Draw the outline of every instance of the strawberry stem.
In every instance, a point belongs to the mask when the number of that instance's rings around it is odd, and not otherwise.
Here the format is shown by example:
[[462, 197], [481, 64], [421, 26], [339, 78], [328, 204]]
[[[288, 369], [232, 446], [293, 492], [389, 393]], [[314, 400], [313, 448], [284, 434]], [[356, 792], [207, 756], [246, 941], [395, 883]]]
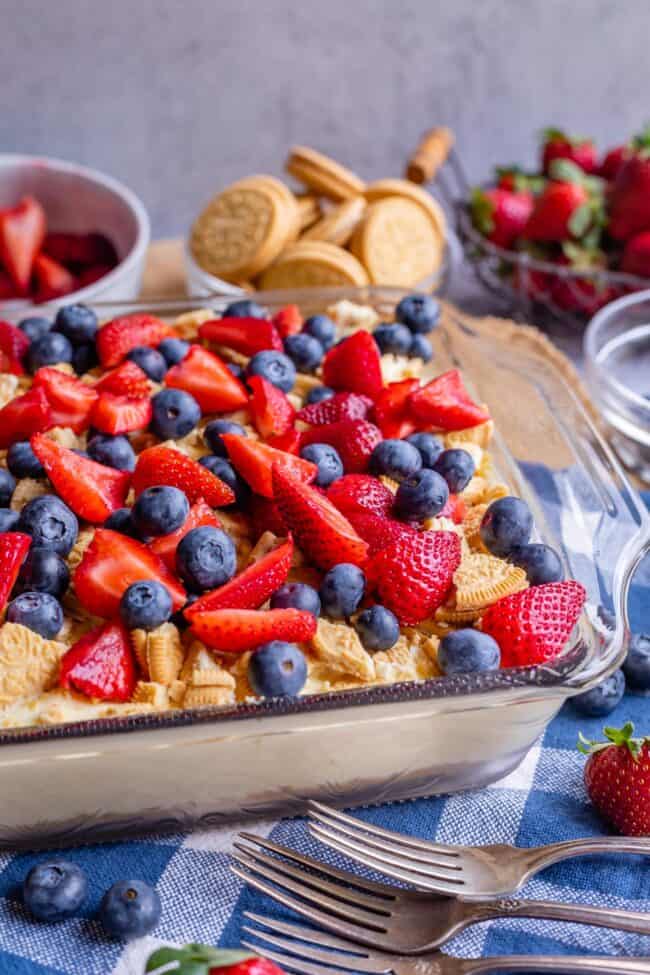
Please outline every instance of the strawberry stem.
[[650, 741], [649, 737], [637, 738], [633, 737], [634, 726], [632, 722], [626, 722], [622, 728], [604, 727], [604, 735], [607, 740], [598, 742], [589, 740], [580, 732], [577, 748], [582, 754], [591, 755], [611, 746], [623, 747], [627, 748], [634, 761], [637, 761], [643, 746]]

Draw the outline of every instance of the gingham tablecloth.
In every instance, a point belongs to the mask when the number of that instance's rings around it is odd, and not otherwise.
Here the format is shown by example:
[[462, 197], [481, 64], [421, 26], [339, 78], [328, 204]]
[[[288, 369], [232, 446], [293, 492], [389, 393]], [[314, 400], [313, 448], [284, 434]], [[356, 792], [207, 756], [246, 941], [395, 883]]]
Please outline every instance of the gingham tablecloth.
[[[229, 852], [236, 829], [147, 838], [139, 842], [100, 845], [66, 852], [87, 871], [91, 892], [81, 917], [52, 926], [31, 922], [21, 904], [20, 883], [32, 865], [44, 855], [0, 855], [0, 975], [142, 975], [145, 959], [156, 946], [197, 941], [226, 946], [238, 946], [243, 910], [278, 913], [272, 901], [245, 888], [228, 870]], [[455, 843], [507, 842], [528, 846], [588, 835], [602, 835], [604, 827], [587, 802], [582, 781], [583, 758], [575, 747], [579, 729], [589, 737], [599, 737], [603, 720], [578, 717], [567, 704], [517, 770], [490, 787], [477, 792], [390, 805], [358, 813], [368, 821], [417, 836]], [[539, 953], [650, 954], [650, 938], [565, 923], [524, 920], [493, 921], [471, 928], [447, 946], [452, 953], [466, 956], [511, 953]], [[571, 860], [543, 871], [522, 890], [521, 896], [650, 911], [650, 872], [645, 857], [600, 857]], [[118, 878], [141, 878], [158, 888], [164, 912], [154, 935], [127, 945], [108, 941], [94, 917], [103, 892]], [[252, 830], [345, 867], [345, 862], [311, 840], [303, 819], [256, 823]], [[628, 694], [606, 722], [617, 725], [631, 719], [639, 732], [650, 733], [650, 698]], [[630, 600], [633, 629], [650, 631], [650, 569], [649, 565], [638, 574]]]

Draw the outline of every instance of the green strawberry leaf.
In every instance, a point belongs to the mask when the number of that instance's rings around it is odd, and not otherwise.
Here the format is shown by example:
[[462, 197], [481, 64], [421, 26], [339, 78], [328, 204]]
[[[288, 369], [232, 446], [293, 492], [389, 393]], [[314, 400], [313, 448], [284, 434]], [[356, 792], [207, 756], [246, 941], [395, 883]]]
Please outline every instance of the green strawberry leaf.
[[633, 138], [630, 144], [633, 148], [646, 151], [650, 150], [650, 125], [649, 125]]
[[567, 159], [560, 158], [552, 160], [549, 170], [549, 175], [554, 181], [573, 183], [583, 185], [585, 179], [585, 175], [583, 171], [578, 165]]
[[208, 975], [211, 969], [219, 967], [230, 966], [254, 957], [251, 953], [242, 951], [225, 949], [218, 949], [211, 946], [197, 943], [192, 943], [179, 948], [163, 947], [153, 952], [148, 958], [145, 969], [145, 973], [159, 973], [164, 975], [168, 972], [174, 975]]
[[592, 210], [589, 204], [585, 203], [577, 207], [573, 212], [567, 224], [569, 231], [574, 238], [581, 238], [592, 224]]
[[543, 129], [541, 135], [543, 145], [551, 141], [559, 140], [571, 142], [562, 130], [554, 127], [548, 127]]
[[486, 194], [480, 189], [473, 189], [471, 196], [470, 206], [473, 225], [483, 234], [487, 236], [493, 231], [494, 227], [493, 215], [494, 209], [492, 202]]

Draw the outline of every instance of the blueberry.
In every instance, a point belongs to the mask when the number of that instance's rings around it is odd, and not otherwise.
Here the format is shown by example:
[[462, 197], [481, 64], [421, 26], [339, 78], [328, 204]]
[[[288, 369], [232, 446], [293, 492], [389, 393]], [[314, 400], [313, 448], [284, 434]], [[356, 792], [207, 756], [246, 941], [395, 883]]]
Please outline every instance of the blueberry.
[[246, 372], [247, 376], [259, 375], [266, 379], [281, 390], [287, 393], [291, 391], [296, 379], [296, 369], [292, 360], [286, 354], [273, 350], [265, 350], [255, 354], [249, 361]]
[[514, 547], [528, 543], [533, 526], [533, 520], [532, 515], [526, 503], [517, 497], [509, 496], [495, 500], [490, 504], [482, 520], [480, 528], [480, 535], [483, 543], [490, 553], [501, 558], [507, 557]]
[[399, 323], [382, 323], [374, 329], [373, 336], [381, 354], [407, 355], [411, 346], [412, 334], [406, 326]]
[[32, 449], [29, 441], [17, 441], [9, 447], [7, 454], [7, 464], [10, 472], [17, 478], [30, 478], [37, 479], [46, 477], [45, 470]]
[[335, 395], [335, 391], [329, 387], [325, 386], [316, 386], [309, 390], [306, 397], [307, 404], [311, 404], [318, 403], [331, 398]]
[[222, 585], [232, 578], [236, 570], [236, 549], [230, 537], [223, 530], [208, 526], [201, 526], [190, 531], [184, 536], [178, 546], [176, 556], [179, 573], [190, 588], [195, 591], [202, 591], [212, 589]]
[[317, 339], [321, 346], [326, 351], [332, 347], [335, 341], [336, 335], [336, 327], [334, 322], [326, 315], [319, 314], [307, 318], [303, 325], [302, 332], [308, 334]]
[[433, 357], [433, 349], [429, 340], [422, 333], [416, 333], [412, 335], [408, 353], [409, 358], [419, 358], [425, 363], [431, 361]]
[[104, 523], [103, 527], [120, 533], [140, 541], [140, 535], [133, 520], [131, 508], [125, 508], [118, 509], [112, 513]]
[[448, 486], [450, 493], [458, 494], [468, 485], [475, 472], [475, 464], [470, 452], [460, 448], [451, 448], [443, 451], [432, 468], [444, 478]]
[[123, 940], [142, 937], [152, 931], [159, 922], [162, 910], [159, 896], [156, 890], [141, 880], [123, 880], [112, 885], [103, 896], [99, 910], [99, 919], [108, 933], [115, 938]]
[[158, 351], [163, 357], [168, 367], [178, 364], [186, 355], [190, 348], [190, 344], [182, 339], [172, 338], [167, 338], [162, 340], [158, 346]]
[[213, 453], [218, 456], [227, 458], [228, 454], [222, 439], [222, 434], [227, 433], [245, 437], [247, 435], [243, 426], [236, 422], [222, 419], [217, 419], [208, 423], [203, 431], [203, 437]]
[[68, 506], [55, 495], [47, 494], [27, 502], [20, 514], [19, 530], [31, 536], [35, 545], [52, 549], [60, 555], [65, 556], [70, 552], [77, 538], [79, 530], [78, 520]]
[[275, 639], [262, 645], [252, 654], [248, 666], [248, 679], [254, 692], [262, 697], [296, 697], [304, 685], [307, 677], [307, 665], [304, 655], [296, 645]]
[[230, 362], [226, 363], [226, 367], [233, 376], [237, 379], [244, 383], [246, 378], [246, 374], [244, 368], [240, 365], [236, 363]]
[[4, 506], [8, 506], [16, 486], [16, 480], [10, 471], [0, 467], [0, 505]]
[[509, 560], [526, 571], [527, 578], [531, 586], [560, 581], [564, 578], [564, 574], [561, 561], [556, 551], [546, 544], [538, 543], [528, 543], [522, 545], [518, 545], [512, 548], [509, 555]]
[[386, 439], [377, 444], [373, 450], [369, 462], [369, 469], [371, 473], [377, 476], [383, 475], [400, 482], [406, 477], [417, 472], [422, 467], [422, 460], [419, 452], [415, 447], [404, 440], [394, 439]]
[[91, 370], [100, 363], [97, 353], [95, 343], [88, 343], [75, 347], [73, 355], [72, 364], [77, 375], [83, 375]]
[[364, 573], [355, 565], [348, 563], [339, 563], [327, 572], [323, 578], [319, 591], [320, 598], [323, 610], [328, 616], [338, 619], [342, 619], [351, 616], [358, 608], [364, 595], [366, 581]]
[[51, 330], [53, 325], [52, 321], [44, 317], [36, 316], [32, 316], [19, 321], [18, 326], [28, 338], [32, 342], [41, 337]]
[[498, 669], [500, 662], [500, 649], [498, 643], [490, 636], [474, 629], [468, 628], [453, 631], [447, 634], [441, 639], [438, 650], [438, 663], [444, 674], [448, 675], [491, 671]]
[[355, 623], [355, 628], [365, 649], [370, 652], [388, 650], [396, 643], [400, 635], [398, 618], [386, 607], [377, 604], [370, 607], [359, 614]]
[[172, 613], [172, 600], [168, 589], [160, 582], [153, 580], [141, 580], [130, 585], [124, 592], [120, 601], [120, 615], [125, 626], [130, 630], [138, 629], [149, 630], [155, 629], [168, 621]]
[[73, 359], [73, 348], [69, 340], [62, 334], [58, 332], [48, 332], [40, 338], [32, 342], [26, 354], [25, 361], [28, 371], [33, 374], [41, 367], [52, 365], [63, 362], [71, 363]]
[[632, 636], [627, 657], [623, 665], [623, 670], [629, 687], [641, 690], [650, 690], [650, 634], [636, 634]]
[[224, 458], [213, 455], [207, 455], [199, 459], [199, 463], [218, 477], [232, 489], [235, 495], [235, 503], [241, 506], [245, 504], [249, 497], [251, 492], [249, 487], [245, 480], [237, 473], [232, 465]]
[[315, 371], [322, 361], [324, 350], [319, 341], [311, 335], [303, 332], [287, 336], [284, 341], [284, 350], [292, 361], [299, 372], [308, 373]]
[[26, 591], [19, 595], [10, 602], [7, 611], [7, 621], [22, 624], [47, 639], [53, 639], [59, 632], [63, 624], [63, 612], [60, 604], [56, 598], [49, 593]]
[[17, 594], [25, 592], [41, 592], [48, 593], [60, 600], [67, 590], [70, 579], [69, 569], [65, 561], [55, 552], [49, 549], [36, 546], [32, 546], [20, 569], [14, 592]]
[[308, 612], [315, 616], [319, 616], [321, 608], [320, 598], [316, 589], [306, 583], [290, 582], [284, 584], [272, 594], [270, 601], [270, 608], [275, 609], [292, 608]]
[[20, 518], [20, 513], [9, 508], [0, 508], [0, 533], [17, 531]]
[[344, 471], [343, 464], [339, 455], [335, 448], [326, 443], [314, 443], [306, 446], [300, 452], [300, 457], [315, 464], [318, 470], [315, 480], [316, 485], [325, 488], [343, 475]]
[[201, 409], [194, 397], [189, 393], [178, 389], [168, 388], [160, 391], [152, 399], [152, 417], [150, 428], [155, 435], [163, 440], [182, 438], [192, 431], [201, 418]]
[[161, 382], [164, 378], [168, 367], [165, 359], [160, 352], [155, 349], [145, 346], [136, 346], [129, 351], [126, 358], [139, 366], [149, 379], [155, 382]]
[[610, 714], [617, 706], [623, 697], [626, 687], [626, 680], [623, 670], [618, 669], [608, 677], [589, 690], [572, 698], [571, 703], [574, 709], [583, 715], [590, 717], [603, 717]]
[[122, 434], [114, 436], [101, 434], [96, 434], [88, 443], [87, 452], [91, 459], [106, 466], [123, 471], [134, 471], [136, 460], [135, 453], [128, 438]]
[[87, 879], [81, 868], [75, 863], [56, 857], [34, 865], [27, 874], [22, 886], [23, 898], [26, 909], [38, 920], [48, 922], [59, 921], [72, 916], [79, 910], [87, 895]]
[[396, 320], [407, 326], [412, 332], [425, 334], [431, 332], [437, 325], [440, 315], [440, 307], [438, 301], [429, 295], [413, 294], [402, 299], [397, 306], [395, 312]]
[[422, 467], [433, 469], [434, 465], [444, 449], [444, 445], [440, 438], [430, 433], [423, 432], [413, 434], [406, 438], [406, 441], [415, 447], [419, 451], [422, 461]]
[[179, 488], [166, 485], [148, 487], [140, 494], [133, 507], [132, 512], [134, 522], [139, 533], [143, 536], [160, 536], [172, 533], [182, 526], [188, 517], [190, 505], [186, 496]]
[[59, 309], [55, 318], [54, 329], [65, 336], [73, 345], [83, 345], [94, 341], [98, 327], [98, 320], [94, 311], [83, 304], [78, 303], [65, 306]]
[[255, 301], [248, 299], [243, 299], [230, 303], [223, 312], [223, 318], [231, 317], [240, 318], [249, 317], [261, 319], [268, 319], [267, 311]]
[[402, 481], [395, 496], [394, 511], [397, 517], [406, 521], [416, 520], [420, 521], [435, 516], [444, 508], [449, 496], [449, 491], [445, 480], [436, 472], [429, 469], [423, 468]]

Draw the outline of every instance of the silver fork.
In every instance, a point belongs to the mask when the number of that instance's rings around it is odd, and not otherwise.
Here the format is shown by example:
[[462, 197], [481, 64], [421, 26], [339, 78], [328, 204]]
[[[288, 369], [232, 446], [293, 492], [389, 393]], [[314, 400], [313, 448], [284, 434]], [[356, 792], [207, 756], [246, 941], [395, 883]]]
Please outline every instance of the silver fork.
[[403, 954], [421, 954], [438, 947], [471, 924], [502, 917], [533, 917], [590, 924], [641, 934], [650, 934], [650, 915], [635, 912], [541, 901], [506, 899], [474, 900], [403, 890], [374, 882], [335, 868], [266, 839], [241, 832], [235, 846], [233, 872], [250, 885], [323, 928], [360, 944]]
[[496, 971], [577, 973], [577, 975], [650, 975], [650, 957], [636, 958], [581, 956], [541, 956], [529, 955], [462, 959], [436, 952], [414, 958], [386, 954], [362, 948], [342, 939], [308, 928], [248, 912], [244, 915], [248, 920], [269, 930], [265, 931], [247, 924], [243, 925], [243, 931], [262, 941], [262, 945], [242, 939], [242, 945], [281, 965], [284, 969], [304, 975], [340, 975], [341, 970], [379, 975], [467, 975]]
[[438, 893], [468, 896], [499, 896], [517, 891], [531, 876], [552, 864], [568, 858], [597, 853], [625, 853], [650, 854], [650, 837], [589, 837], [532, 848], [518, 848], [508, 844], [477, 846], [453, 846], [416, 839], [369, 824], [314, 801], [309, 801], [310, 832], [320, 841], [368, 867], [422, 890]]

